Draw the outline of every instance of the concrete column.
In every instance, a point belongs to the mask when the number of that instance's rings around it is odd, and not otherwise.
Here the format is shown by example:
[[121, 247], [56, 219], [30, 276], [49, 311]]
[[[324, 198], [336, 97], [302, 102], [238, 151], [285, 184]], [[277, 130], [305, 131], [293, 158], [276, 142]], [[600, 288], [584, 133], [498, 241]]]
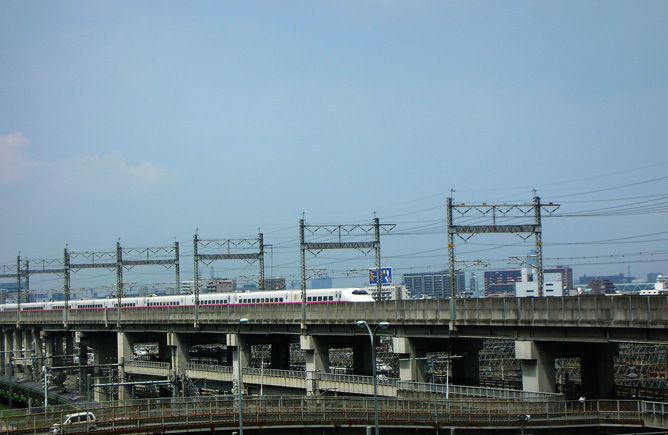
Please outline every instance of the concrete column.
[[44, 354], [43, 350], [42, 341], [41, 331], [35, 327], [32, 331], [32, 339], [35, 359], [34, 360], [34, 365], [33, 369], [34, 379], [38, 381], [42, 380], [42, 368], [44, 364]]
[[426, 382], [425, 367], [427, 362], [424, 358], [427, 353], [419, 354], [419, 353], [415, 342], [409, 338], [403, 337], [392, 337], [394, 351], [399, 357], [399, 376], [401, 381], [412, 382]]
[[23, 358], [31, 358], [29, 359], [24, 359], [22, 360], [24, 376], [28, 379], [33, 379], [33, 362], [32, 358], [33, 354], [32, 349], [32, 329], [28, 329], [23, 331], [23, 340], [22, 347], [25, 351], [23, 354]]
[[516, 358], [521, 361], [523, 385], [523, 390], [536, 392], [555, 393], [555, 361], [554, 348], [549, 342], [521, 341], [515, 341], [515, 348]]
[[[117, 334], [104, 333], [104, 334], [97, 333], [95, 334], [88, 334], [77, 337], [81, 346], [86, 346], [92, 350], [93, 358], [93, 364], [97, 366], [101, 364], [105, 364], [116, 363], [120, 353], [118, 349], [119, 347], [119, 339]], [[96, 387], [93, 391], [93, 400], [98, 401], [106, 401], [111, 400], [108, 388]], [[101, 377], [100, 368], [95, 367], [94, 373], [90, 378], [91, 384], [106, 383], [110, 380], [106, 377]], [[115, 339], [116, 345], [113, 344]]]
[[[117, 335], [117, 361], [119, 362], [130, 361], [134, 359], [134, 344], [127, 333], [123, 332], [119, 332]], [[120, 401], [128, 400], [132, 398], [132, 386], [119, 386], [118, 392]], [[122, 383], [126, 381], [123, 369], [119, 366], [119, 378]]]
[[240, 387], [239, 382], [240, 372], [244, 367], [248, 367], [250, 358], [250, 347], [244, 337], [240, 334], [227, 334], [227, 342], [228, 354], [231, 347], [235, 356], [233, 360], [233, 394], [237, 395]]
[[11, 357], [14, 358], [12, 373], [16, 376], [21, 373], [21, 365], [23, 364], [23, 360], [17, 360], [23, 357], [22, 351], [23, 347], [23, 335], [21, 329], [14, 330], [12, 348], [13, 352]]
[[74, 334], [69, 334], [64, 337], [65, 351], [65, 355], [66, 355], [65, 359], [67, 364], [71, 363], [73, 360], [73, 356], [75, 353], [74, 348], [74, 338], [75, 340]]
[[[130, 361], [134, 359], [134, 354], [133, 343], [130, 338], [128, 334], [124, 332], [118, 332], [117, 335], [117, 361], [125, 360], [126, 361]], [[96, 360], [96, 364], [98, 363]]]
[[186, 366], [189, 361], [189, 352], [190, 344], [187, 338], [189, 337], [185, 334], [169, 333], [167, 335], [167, 346], [171, 348], [171, 365], [173, 370], [177, 372], [186, 370]]
[[54, 362], [56, 366], [64, 366], [63, 355], [63, 348], [64, 350], [63, 341], [63, 337], [59, 335], [54, 336], [53, 356]]
[[54, 357], [53, 359], [54, 351], [54, 338], [52, 334], [45, 332], [47, 331], [42, 331], [41, 336], [44, 342], [44, 347], [46, 359], [45, 358], [44, 363], [49, 367], [54, 367]]
[[13, 346], [14, 340], [14, 330], [6, 330], [4, 336], [4, 347], [6, 351], [5, 356], [5, 364], [4, 364], [6, 375], [10, 376], [13, 372], [12, 367], [9, 367], [10, 360], [15, 356], [13, 356], [14, 344]]
[[7, 332], [6, 328], [2, 328], [0, 331], [0, 370], [5, 375], [7, 357], [5, 339], [6, 341]]
[[318, 392], [317, 377], [317, 373], [327, 373], [329, 370], [329, 350], [326, 341], [313, 336], [304, 335], [300, 336], [300, 348], [305, 351], [306, 372], [307, 382], [307, 395], [314, 395]]

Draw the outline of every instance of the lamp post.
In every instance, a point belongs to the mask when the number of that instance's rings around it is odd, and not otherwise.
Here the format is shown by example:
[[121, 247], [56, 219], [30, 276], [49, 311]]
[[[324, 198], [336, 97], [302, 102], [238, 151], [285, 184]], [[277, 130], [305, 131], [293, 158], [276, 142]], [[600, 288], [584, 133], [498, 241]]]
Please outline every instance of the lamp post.
[[241, 353], [241, 345], [240, 334], [241, 326], [248, 323], [248, 318], [241, 318], [239, 321], [239, 328], [237, 340], [237, 355], [238, 377], [238, 383], [237, 387], [238, 391], [238, 407], [239, 429], [239, 435], [243, 435], [243, 423], [242, 400], [243, 380], [242, 376]]
[[374, 399], [374, 408], [375, 430], [375, 435], [379, 435], [378, 408], [377, 379], [376, 359], [375, 350], [374, 335], [378, 328], [386, 328], [390, 325], [389, 322], [381, 322], [375, 327], [373, 333], [367, 322], [363, 320], [356, 321], [356, 326], [363, 326], [367, 329], [370, 339], [371, 344], [372, 366], [373, 385]]

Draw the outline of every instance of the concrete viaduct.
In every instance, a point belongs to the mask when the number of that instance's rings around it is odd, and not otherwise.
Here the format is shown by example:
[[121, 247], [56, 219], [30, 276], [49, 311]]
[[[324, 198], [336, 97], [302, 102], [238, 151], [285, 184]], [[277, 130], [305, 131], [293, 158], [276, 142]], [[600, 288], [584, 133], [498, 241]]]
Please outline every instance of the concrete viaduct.
[[[258, 383], [261, 375], [265, 385], [302, 389], [311, 396], [330, 389], [361, 394], [371, 394], [370, 382], [355, 382], [353, 377], [337, 377], [329, 372], [329, 348], [353, 348], [354, 374], [365, 380], [372, 372], [369, 333], [355, 323], [364, 319], [372, 329], [382, 321], [391, 325], [375, 334], [392, 337], [394, 352], [400, 356], [400, 381], [380, 382], [379, 396], [396, 396], [402, 385], [424, 382], [424, 357], [427, 353], [448, 351], [464, 357], [452, 361], [453, 378], [478, 378], [478, 353], [485, 338], [509, 339], [516, 341], [516, 358], [521, 361], [524, 391], [555, 393], [554, 358], [580, 356], [583, 390], [587, 398], [611, 398], [614, 387], [613, 357], [618, 353], [618, 342], [668, 343], [668, 298], [664, 296], [599, 296], [595, 297], [401, 300], [361, 304], [349, 303], [308, 303], [304, 312], [299, 304], [270, 304], [182, 307], [158, 307], [85, 310], [0, 312], [2, 368], [10, 362], [29, 376], [40, 373], [42, 365], [57, 366], [59, 354], [72, 354], [77, 341], [83, 358], [89, 350], [93, 352], [95, 364], [122, 363], [122, 376], [137, 375], [170, 378], [181, 373], [193, 378], [235, 382], [241, 368], [245, 376], [244, 383]], [[216, 343], [227, 345], [235, 355], [230, 367], [190, 364], [188, 350], [192, 345]], [[263, 374], [247, 368], [250, 345], [271, 344], [271, 360]], [[133, 344], [159, 342], [158, 362], [133, 361]], [[298, 343], [305, 352], [306, 372], [290, 372], [290, 343]], [[121, 388], [120, 400], [130, 393]], [[102, 394], [97, 400], [106, 400]]]

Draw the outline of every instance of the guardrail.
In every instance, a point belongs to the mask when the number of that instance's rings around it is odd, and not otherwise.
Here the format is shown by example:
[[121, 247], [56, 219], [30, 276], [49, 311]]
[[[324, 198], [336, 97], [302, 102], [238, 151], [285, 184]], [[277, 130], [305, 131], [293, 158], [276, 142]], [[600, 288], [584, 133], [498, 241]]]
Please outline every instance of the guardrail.
[[172, 364], [165, 362], [148, 361], [138, 360], [131, 360], [129, 361], [125, 361], [125, 366], [130, 367], [138, 367], [156, 369], [170, 369]]
[[[378, 377], [378, 386], [390, 387], [402, 391], [418, 394], [436, 394], [445, 396], [447, 391], [448, 397], [477, 397], [491, 399], [554, 401], [562, 402], [564, 399], [562, 394], [533, 392], [509, 389], [455, 385], [450, 385], [404, 381], [394, 378], [388, 378]], [[269, 384], [271, 377], [289, 379], [296, 379], [303, 380], [307, 379], [307, 373], [303, 371], [294, 371], [288, 370], [244, 367], [243, 376], [253, 376], [264, 377]], [[363, 385], [373, 385], [373, 376], [327, 373], [317, 372], [313, 374], [313, 381], [345, 383]], [[212, 365], [195, 363], [188, 363], [185, 368], [189, 370], [216, 373], [233, 374], [233, 366]], [[168, 363], [135, 360], [126, 362], [126, 366], [169, 370], [172, 366]]]
[[[546, 426], [577, 427], [585, 424], [643, 426], [643, 405], [636, 401], [589, 401], [586, 409], [576, 402], [527, 402], [479, 399], [453, 400], [383, 399], [379, 401], [379, 422], [381, 427], [387, 425], [417, 428], [433, 428], [437, 417], [441, 427], [463, 427], [473, 425], [486, 428]], [[77, 412], [88, 411], [96, 415], [98, 433], [121, 431], [137, 433], [152, 433], [186, 429], [190, 432], [199, 430], [233, 429], [238, 426], [237, 396], [218, 396], [208, 399], [186, 399], [176, 398], [97, 404], [89, 409], [78, 409]], [[297, 424], [301, 426], [324, 427], [339, 425], [363, 427], [374, 423], [374, 399], [355, 397], [289, 397], [255, 396], [242, 398], [243, 421], [245, 427], [277, 428]], [[58, 422], [72, 409], [58, 406], [45, 412], [43, 408], [26, 410], [0, 419], [1, 432], [12, 434], [45, 433], [53, 423]]]
[[443, 396], [447, 395], [452, 398], [471, 398], [475, 397], [489, 399], [519, 400], [528, 401], [564, 402], [564, 395], [555, 393], [544, 393], [507, 389], [469, 386], [411, 382], [405, 381], [398, 381], [396, 384], [398, 390], [408, 391], [413, 393], [428, 394], [435, 394]]
[[233, 373], [233, 366], [214, 365], [194, 363], [186, 363], [186, 370], [202, 371], [218, 373], [224, 373], [229, 374]]
[[250, 375], [270, 377], [276, 377], [292, 379], [306, 380], [306, 372], [302, 371], [280, 370], [282, 369], [251, 368], [247, 367], [243, 369], [243, 375]]

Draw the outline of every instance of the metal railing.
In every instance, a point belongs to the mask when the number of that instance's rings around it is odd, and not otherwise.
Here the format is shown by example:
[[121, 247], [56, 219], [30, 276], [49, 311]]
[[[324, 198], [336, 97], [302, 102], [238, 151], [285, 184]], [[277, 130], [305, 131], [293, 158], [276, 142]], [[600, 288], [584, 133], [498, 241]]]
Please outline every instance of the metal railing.
[[302, 380], [306, 379], [306, 372], [302, 371], [283, 370], [279, 369], [255, 368], [247, 367], [243, 369], [243, 375], [249, 375], [269, 377], [275, 377], [291, 379], [298, 379]]
[[193, 363], [186, 363], [186, 370], [201, 371], [211, 372], [218, 373], [233, 374], [233, 366], [216, 365]]
[[146, 361], [140, 360], [131, 360], [124, 363], [126, 367], [138, 367], [156, 369], [170, 369], [171, 364], [166, 362]]
[[[591, 401], [584, 407], [577, 402], [529, 402], [482, 399], [439, 400], [435, 402], [430, 399], [395, 399], [381, 398], [379, 402], [379, 425], [432, 428], [436, 420], [442, 427], [456, 427], [473, 424], [488, 428], [506, 427], [550, 426], [575, 427], [593, 422], [611, 425], [642, 426], [644, 405], [637, 401]], [[237, 397], [231, 396], [217, 396], [209, 399], [186, 399], [176, 398], [127, 401], [121, 404], [114, 402], [99, 404], [89, 409], [77, 409], [76, 412], [89, 411], [95, 414], [97, 431], [131, 430], [148, 433], [168, 429], [188, 428], [189, 432], [200, 428], [233, 429], [238, 425]], [[374, 407], [372, 398], [352, 397], [299, 397], [251, 396], [242, 399], [244, 425], [249, 428], [260, 424], [264, 428], [288, 426], [296, 424], [323, 427], [341, 424], [348, 426], [368, 426], [374, 420]], [[45, 433], [53, 423], [61, 421], [72, 409], [68, 407], [49, 407], [15, 412], [10, 416], [0, 418], [1, 432], [14, 434]]]

